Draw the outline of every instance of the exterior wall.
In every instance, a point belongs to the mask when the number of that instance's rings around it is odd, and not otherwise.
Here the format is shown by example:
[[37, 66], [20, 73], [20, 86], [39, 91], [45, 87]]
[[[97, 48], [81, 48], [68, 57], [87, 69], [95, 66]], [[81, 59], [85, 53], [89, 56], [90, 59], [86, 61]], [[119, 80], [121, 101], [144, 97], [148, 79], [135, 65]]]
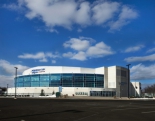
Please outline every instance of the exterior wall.
[[141, 83], [139, 82], [131, 82], [130, 85], [130, 96], [133, 97], [140, 97], [141, 95]]
[[[85, 92], [86, 94], [82, 96], [90, 96], [90, 92], [93, 91], [116, 91], [116, 96], [119, 97], [127, 97], [128, 95], [128, 69], [126, 68], [121, 67], [117, 66], [105, 67], [101, 67], [93, 69], [91, 68], [72, 67], [62, 66], [39, 66], [37, 67], [31, 68], [27, 70], [24, 71], [22, 76], [40, 74], [100, 74], [104, 75], [104, 87], [82, 87], [69, 87], [67, 86], [62, 88], [62, 94], [68, 94], [69, 96], [76, 95], [78, 92], [79, 94], [77, 95], [78, 97], [80, 93], [81, 92]], [[50, 93], [51, 95], [54, 90], [54, 92], [58, 92], [60, 88], [51, 86], [52, 87], [17, 87], [17, 94], [24, 93], [41, 93], [42, 88], [46, 94]], [[8, 93], [14, 93], [15, 88], [9, 88], [8, 91]], [[141, 94], [139, 92], [140, 86], [136, 85], [139, 88], [136, 90], [137, 94]], [[32, 69], [33, 70], [36, 70], [37, 73], [33, 73]], [[130, 93], [133, 94], [133, 92]], [[94, 81], [95, 83], [95, 80]]]
[[113, 67], [108, 67], [108, 88], [116, 88], [116, 66], [111, 66]]
[[104, 88], [107, 89], [108, 87], [108, 68], [106, 66], [104, 69]]
[[119, 90], [120, 95], [119, 93], [120, 97], [127, 97], [128, 95], [128, 69], [120, 67], [117, 67], [116, 71], [118, 72], [116, 72], [117, 74], [116, 78], [117, 82], [117, 93]]
[[96, 68], [95, 71], [96, 74], [105, 74], [105, 67], [98, 67], [100, 68]]
[[[30, 95], [35, 97], [36, 95], [36, 97], [40, 95], [42, 88], [44, 91], [45, 95], [52, 95], [53, 91], [56, 93], [57, 92], [59, 92], [59, 87], [20, 87], [16, 88], [16, 94], [19, 95]], [[90, 96], [90, 91], [116, 91], [113, 89], [106, 89], [106, 90], [102, 88], [88, 88], [72, 87], [62, 87], [62, 92], [60, 92], [64, 95], [68, 94], [68, 96], [73, 96], [73, 94], [76, 96]], [[14, 95], [15, 93], [15, 88], [8, 88], [8, 94], [10, 95]], [[85, 94], [80, 94], [80, 93], [84, 93]]]
[[116, 96], [119, 97], [127, 97], [128, 95], [128, 70], [125, 68], [117, 66], [113, 66], [105, 68], [104, 72], [104, 76], [105, 88], [111, 88], [116, 90]]
[[32, 70], [36, 70], [37, 73], [36, 74], [48, 74], [63, 73], [81, 73], [94, 74], [95, 73], [95, 69], [89, 68], [74, 67], [70, 67], [60, 66], [40, 66], [32, 68], [31, 68], [24, 71], [23, 74], [24, 75], [29, 75], [34, 74], [32, 71]]

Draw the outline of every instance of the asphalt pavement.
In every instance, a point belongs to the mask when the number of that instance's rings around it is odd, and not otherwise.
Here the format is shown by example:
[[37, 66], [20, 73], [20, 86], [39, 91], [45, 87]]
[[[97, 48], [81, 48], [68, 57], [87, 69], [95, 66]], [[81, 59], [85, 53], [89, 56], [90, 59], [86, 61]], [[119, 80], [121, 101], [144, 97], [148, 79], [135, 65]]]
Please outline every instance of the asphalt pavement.
[[34, 98], [16, 98], [18, 99], [10, 98], [0, 98], [0, 121], [155, 121], [155, 100], [111, 100], [105, 99], [107, 100], [79, 99], [72, 98], [68, 99], [55, 99], [49, 98], [45, 99], [41, 98], [38, 99]]

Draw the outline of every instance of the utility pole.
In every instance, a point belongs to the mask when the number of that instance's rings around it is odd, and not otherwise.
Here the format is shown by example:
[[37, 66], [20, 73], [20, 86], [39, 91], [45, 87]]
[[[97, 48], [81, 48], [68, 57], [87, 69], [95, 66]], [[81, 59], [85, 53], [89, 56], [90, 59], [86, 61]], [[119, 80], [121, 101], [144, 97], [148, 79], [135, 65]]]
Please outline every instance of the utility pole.
[[15, 72], [15, 100], [16, 98], [16, 89], [17, 77], [17, 70], [19, 68], [15, 67], [14, 68], [16, 69]]
[[121, 97], [121, 82], [119, 82], [120, 88], [120, 99]]

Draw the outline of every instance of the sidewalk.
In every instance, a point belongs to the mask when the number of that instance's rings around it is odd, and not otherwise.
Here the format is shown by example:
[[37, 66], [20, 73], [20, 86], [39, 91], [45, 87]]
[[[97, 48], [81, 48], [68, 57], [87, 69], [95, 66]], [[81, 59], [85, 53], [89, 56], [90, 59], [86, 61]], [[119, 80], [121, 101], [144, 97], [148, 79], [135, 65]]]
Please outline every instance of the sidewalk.
[[122, 98], [116, 97], [117, 98], [111, 97], [97, 97], [93, 96], [95, 97], [91, 96], [71, 96], [73, 97], [70, 96], [65, 99], [82, 99], [86, 100], [84, 99], [93, 100], [155, 100], [155, 98], [135, 98], [121, 97]]
[[[61, 100], [65, 99], [69, 99], [82, 100], [155, 100], [155, 98], [134, 98], [120, 97], [122, 98], [116, 97], [117, 98], [111, 97], [97, 97], [93, 96], [95, 97], [91, 96], [69, 96], [67, 97], [56, 97], [58, 98], [54, 97], [17, 97], [18, 100], [18, 98], [21, 99], [63, 99]], [[0, 98], [6, 98], [10, 99], [10, 98], [14, 99], [14, 97], [6, 97], [0, 96]]]

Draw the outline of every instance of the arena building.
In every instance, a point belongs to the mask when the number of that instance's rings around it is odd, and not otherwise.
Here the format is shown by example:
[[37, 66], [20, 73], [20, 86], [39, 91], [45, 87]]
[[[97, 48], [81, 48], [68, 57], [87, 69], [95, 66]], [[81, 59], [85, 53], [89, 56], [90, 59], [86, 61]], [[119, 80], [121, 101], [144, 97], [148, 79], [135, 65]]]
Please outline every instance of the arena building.
[[35, 97], [41, 95], [39, 94], [43, 93], [46, 95], [51, 95], [57, 92], [61, 92], [61, 94], [71, 96], [95, 96], [112, 97], [116, 96], [117, 97], [128, 97], [128, 69], [123, 67], [115, 66], [108, 67], [90, 68], [75, 67], [61, 66], [37, 66], [39, 67], [35, 67], [25, 70], [21, 76], [17, 76], [17, 78], [15, 78], [15, 87], [17, 88], [9, 88], [8, 91], [8, 95], [14, 95], [16, 89], [16, 94], [19, 95], [27, 95]]

